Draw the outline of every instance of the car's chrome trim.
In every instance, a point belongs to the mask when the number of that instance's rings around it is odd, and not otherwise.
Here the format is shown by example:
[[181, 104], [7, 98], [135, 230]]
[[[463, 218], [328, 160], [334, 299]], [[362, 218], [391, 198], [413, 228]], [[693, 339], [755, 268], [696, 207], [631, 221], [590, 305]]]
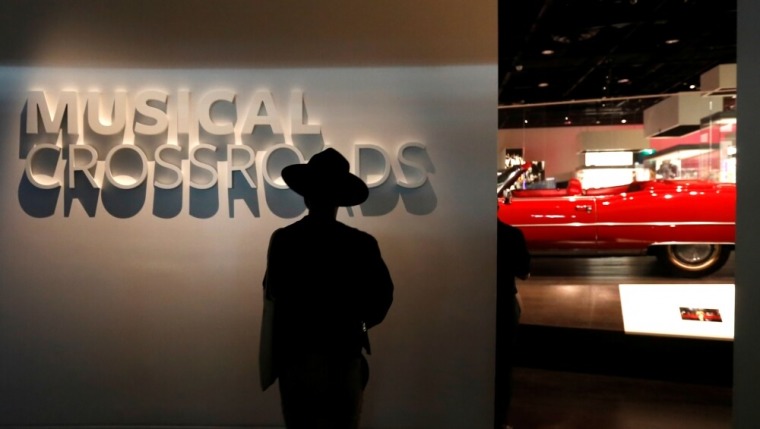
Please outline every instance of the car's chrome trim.
[[525, 202], [534, 202], [538, 201], [543, 202], [565, 202], [586, 201], [594, 201], [600, 198], [597, 196], [572, 195], [566, 196], [559, 196], [525, 197], [521, 196], [515, 197], [513, 195], [511, 202], [508, 204], [515, 204]]
[[644, 256], [648, 253], [646, 247], [641, 248], [625, 249], [600, 249], [596, 248], [586, 249], [530, 249], [531, 256], [542, 257], [585, 257], [638, 256]]

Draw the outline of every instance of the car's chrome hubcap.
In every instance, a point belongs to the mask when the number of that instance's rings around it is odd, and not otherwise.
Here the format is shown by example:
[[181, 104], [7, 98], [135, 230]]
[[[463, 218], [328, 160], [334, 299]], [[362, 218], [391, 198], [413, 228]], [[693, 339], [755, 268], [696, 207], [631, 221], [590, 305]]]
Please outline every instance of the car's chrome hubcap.
[[674, 265], [686, 271], [698, 272], [707, 269], [717, 263], [721, 256], [721, 250], [720, 246], [707, 244], [693, 244], [691, 245], [674, 245], [668, 247], [668, 259]]
[[713, 245], [706, 245], [696, 244], [694, 245], [683, 245], [675, 246], [674, 252], [677, 258], [682, 261], [689, 264], [697, 264], [710, 258], [714, 251]]

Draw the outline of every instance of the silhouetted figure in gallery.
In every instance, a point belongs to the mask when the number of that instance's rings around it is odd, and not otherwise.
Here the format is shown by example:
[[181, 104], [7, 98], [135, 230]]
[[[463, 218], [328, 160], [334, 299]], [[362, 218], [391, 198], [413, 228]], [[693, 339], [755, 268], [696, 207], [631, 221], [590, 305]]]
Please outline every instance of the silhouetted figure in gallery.
[[265, 295], [274, 302], [273, 331], [273, 361], [279, 384], [282, 410], [287, 429], [358, 429], [364, 389], [369, 378], [369, 367], [362, 350], [370, 353], [368, 330], [383, 321], [392, 303], [394, 286], [376, 239], [367, 233], [337, 221], [338, 207], [359, 205], [366, 200], [369, 192], [365, 183], [358, 177], [350, 173], [348, 161], [334, 149], [328, 148], [312, 157], [308, 163], [291, 165], [283, 169], [282, 176], [288, 186], [303, 197], [308, 211], [307, 215], [290, 225], [276, 230], [270, 238], [264, 282]]
[[497, 220], [497, 307], [495, 389], [495, 408], [494, 429], [502, 429], [507, 427], [512, 395], [512, 371], [515, 355], [516, 337], [521, 311], [521, 306], [515, 278], [526, 280], [530, 275], [530, 256], [523, 233], [517, 228]]

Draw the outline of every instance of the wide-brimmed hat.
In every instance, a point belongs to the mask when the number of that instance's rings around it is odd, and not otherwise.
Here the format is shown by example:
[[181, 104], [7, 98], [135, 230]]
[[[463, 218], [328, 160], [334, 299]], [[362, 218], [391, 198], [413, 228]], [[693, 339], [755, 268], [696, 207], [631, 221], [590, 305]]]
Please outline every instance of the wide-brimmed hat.
[[282, 171], [282, 177], [285, 182], [293, 191], [311, 200], [327, 202], [340, 206], [352, 206], [360, 204], [368, 198], [369, 192], [367, 185], [358, 177], [349, 171], [350, 167], [348, 162], [336, 149], [328, 148], [312, 156], [307, 164], [295, 164], [285, 167]]

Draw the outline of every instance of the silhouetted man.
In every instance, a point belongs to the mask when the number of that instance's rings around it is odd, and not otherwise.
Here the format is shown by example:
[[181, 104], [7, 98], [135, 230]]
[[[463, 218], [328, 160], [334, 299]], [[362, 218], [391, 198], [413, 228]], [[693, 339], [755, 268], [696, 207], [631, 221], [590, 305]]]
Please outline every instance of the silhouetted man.
[[291, 189], [303, 197], [309, 213], [293, 224], [275, 231], [270, 239], [264, 283], [265, 294], [275, 302], [273, 343], [275, 365], [279, 380], [282, 410], [287, 428], [358, 429], [364, 387], [368, 379], [368, 364], [361, 350], [371, 353], [367, 331], [384, 320], [393, 298], [393, 284], [375, 239], [367, 233], [336, 221], [338, 207], [359, 205], [368, 198], [368, 188], [360, 178], [350, 173], [348, 161], [334, 149], [329, 148], [312, 157], [308, 163], [288, 166], [282, 172], [282, 177]]
[[512, 369], [515, 355], [516, 333], [521, 311], [516, 284], [516, 278], [527, 279], [530, 274], [530, 256], [523, 233], [517, 228], [497, 220], [497, 312], [496, 343], [495, 412], [494, 425], [495, 429], [502, 429], [507, 427], [509, 410], [511, 404], [512, 390]]

